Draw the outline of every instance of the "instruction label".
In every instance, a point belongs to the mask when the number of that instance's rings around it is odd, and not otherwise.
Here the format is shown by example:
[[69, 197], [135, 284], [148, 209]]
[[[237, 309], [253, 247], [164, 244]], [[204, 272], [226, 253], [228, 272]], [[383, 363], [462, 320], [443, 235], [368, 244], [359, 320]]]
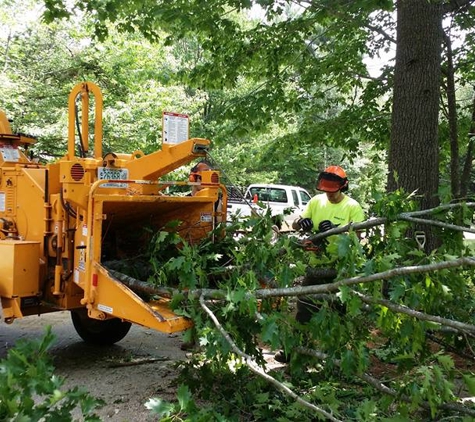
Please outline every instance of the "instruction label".
[[185, 141], [189, 139], [189, 116], [185, 114], [174, 113], [170, 112], [163, 112], [162, 121], [162, 135], [163, 143], [178, 144]]
[[78, 270], [82, 272], [85, 272], [86, 268], [86, 253], [85, 246], [84, 242], [81, 241], [79, 247], [80, 245], [79, 253], [78, 266]]

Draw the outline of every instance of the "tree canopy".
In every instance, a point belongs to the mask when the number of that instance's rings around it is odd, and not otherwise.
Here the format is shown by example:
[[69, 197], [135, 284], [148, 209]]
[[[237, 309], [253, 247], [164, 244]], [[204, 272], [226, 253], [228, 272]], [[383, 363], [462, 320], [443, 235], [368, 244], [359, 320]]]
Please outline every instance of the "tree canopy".
[[[279, 157], [286, 156], [289, 160], [304, 156], [311, 150], [319, 157], [309, 163], [309, 171], [324, 167], [326, 148], [339, 148], [345, 154], [332, 158], [349, 163], [362, 156], [361, 149], [364, 145], [391, 152], [389, 163], [389, 190], [401, 186], [410, 191], [417, 189], [431, 207], [438, 192], [438, 173], [446, 173], [446, 163], [452, 158], [453, 167], [448, 177], [453, 180], [461, 176], [461, 164], [455, 162], [453, 145], [460, 143], [460, 153], [467, 153], [467, 143], [451, 139], [443, 131], [439, 142], [438, 123], [444, 124], [444, 117], [439, 121], [439, 97], [442, 93], [438, 75], [444, 62], [441, 48], [443, 32], [449, 37], [461, 36], [461, 41], [452, 52], [456, 63], [457, 90], [470, 85], [470, 51], [471, 35], [465, 30], [473, 25], [472, 1], [437, 3], [427, 8], [439, 30], [432, 34], [422, 30], [422, 20], [414, 18], [412, 29], [407, 26], [417, 7], [426, 4], [425, 0], [405, 3], [408, 14], [403, 16], [395, 3], [387, 1], [329, 2], [320, 1], [298, 2], [259, 1], [159, 2], [149, 1], [136, 3], [111, 0], [105, 2], [77, 1], [73, 2], [45, 1], [44, 19], [48, 22], [77, 15], [90, 17], [90, 27], [97, 40], [105, 40], [112, 31], [141, 34], [161, 48], [171, 47], [179, 59], [179, 65], [167, 73], [168, 82], [179, 84], [202, 98], [201, 125], [196, 126], [201, 133], [229, 149], [229, 144], [247, 145], [251, 139], [262, 138], [258, 148], [262, 153], [255, 162], [264, 167], [266, 162], [279, 162], [279, 174], [285, 165]], [[415, 46], [417, 38], [424, 47], [431, 39], [435, 49], [431, 66], [425, 57], [407, 58], [421, 64], [421, 77], [432, 77], [433, 118], [431, 142], [416, 141], [414, 128], [418, 128], [424, 139], [427, 110], [420, 110], [420, 119], [407, 119], [413, 127], [399, 123], [404, 117], [395, 117], [399, 109], [408, 110], [402, 100], [415, 104], [406, 94], [397, 94], [403, 85], [416, 97], [417, 92], [406, 83], [398, 84], [393, 97], [393, 65], [397, 64], [395, 76], [404, 78], [404, 45]], [[430, 166], [403, 165], [396, 157], [410, 155], [416, 161], [423, 145], [428, 155], [427, 145], [432, 145]], [[466, 122], [471, 120], [471, 101], [453, 111], [457, 125], [467, 129]], [[387, 62], [376, 77], [368, 71], [367, 61], [380, 56], [387, 58]], [[441, 157], [439, 145], [452, 145], [451, 155]], [[396, 33], [396, 23], [409, 32], [407, 36]], [[388, 53], [399, 51], [400, 65]], [[413, 52], [420, 55], [429, 51], [423, 48]], [[401, 130], [405, 126], [409, 136]]]

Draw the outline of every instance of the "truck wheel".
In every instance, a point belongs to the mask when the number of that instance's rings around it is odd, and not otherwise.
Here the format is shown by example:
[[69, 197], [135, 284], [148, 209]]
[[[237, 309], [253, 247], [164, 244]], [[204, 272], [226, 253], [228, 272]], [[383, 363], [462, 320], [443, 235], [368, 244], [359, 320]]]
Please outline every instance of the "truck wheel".
[[102, 321], [94, 319], [88, 317], [87, 312], [82, 310], [83, 311], [71, 311], [72, 322], [79, 336], [87, 343], [103, 346], [111, 345], [123, 339], [129, 331], [132, 323], [123, 321], [117, 318]]

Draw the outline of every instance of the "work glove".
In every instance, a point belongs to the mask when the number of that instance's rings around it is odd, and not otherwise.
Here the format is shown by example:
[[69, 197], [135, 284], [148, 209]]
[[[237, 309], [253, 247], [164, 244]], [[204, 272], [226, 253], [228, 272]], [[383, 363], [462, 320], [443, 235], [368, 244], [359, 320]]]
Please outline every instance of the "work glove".
[[311, 219], [309, 218], [303, 218], [298, 221], [300, 228], [304, 231], [308, 231], [312, 230], [313, 227], [313, 223]]
[[319, 232], [323, 233], [324, 232], [332, 229], [337, 227], [337, 225], [335, 225], [329, 220], [324, 220], [319, 223], [318, 228]]

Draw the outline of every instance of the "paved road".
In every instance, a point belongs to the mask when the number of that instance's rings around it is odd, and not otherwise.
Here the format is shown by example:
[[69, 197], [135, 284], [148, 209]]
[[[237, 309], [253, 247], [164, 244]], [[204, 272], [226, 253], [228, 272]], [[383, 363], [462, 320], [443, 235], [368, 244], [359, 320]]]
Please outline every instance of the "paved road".
[[[57, 312], [38, 316], [31, 316], [17, 320], [9, 326], [0, 320], [0, 358], [5, 357], [9, 348], [14, 346], [16, 341], [23, 338], [38, 338], [42, 336], [47, 325], [51, 325], [56, 340], [51, 351], [57, 373], [66, 379], [65, 387], [82, 386], [94, 396], [102, 398], [108, 404], [98, 412], [103, 420], [122, 422], [134, 422], [154, 420], [143, 404], [151, 397], [160, 397], [167, 400], [173, 400], [176, 387], [173, 382], [177, 372], [173, 365], [174, 361], [186, 359], [186, 354], [180, 350], [181, 334], [169, 335], [135, 325], [133, 325], [128, 335], [120, 342], [113, 346], [102, 348], [85, 344], [77, 334], [72, 324], [69, 312]], [[156, 360], [150, 363], [143, 363], [127, 366], [129, 361], [136, 362]]]

